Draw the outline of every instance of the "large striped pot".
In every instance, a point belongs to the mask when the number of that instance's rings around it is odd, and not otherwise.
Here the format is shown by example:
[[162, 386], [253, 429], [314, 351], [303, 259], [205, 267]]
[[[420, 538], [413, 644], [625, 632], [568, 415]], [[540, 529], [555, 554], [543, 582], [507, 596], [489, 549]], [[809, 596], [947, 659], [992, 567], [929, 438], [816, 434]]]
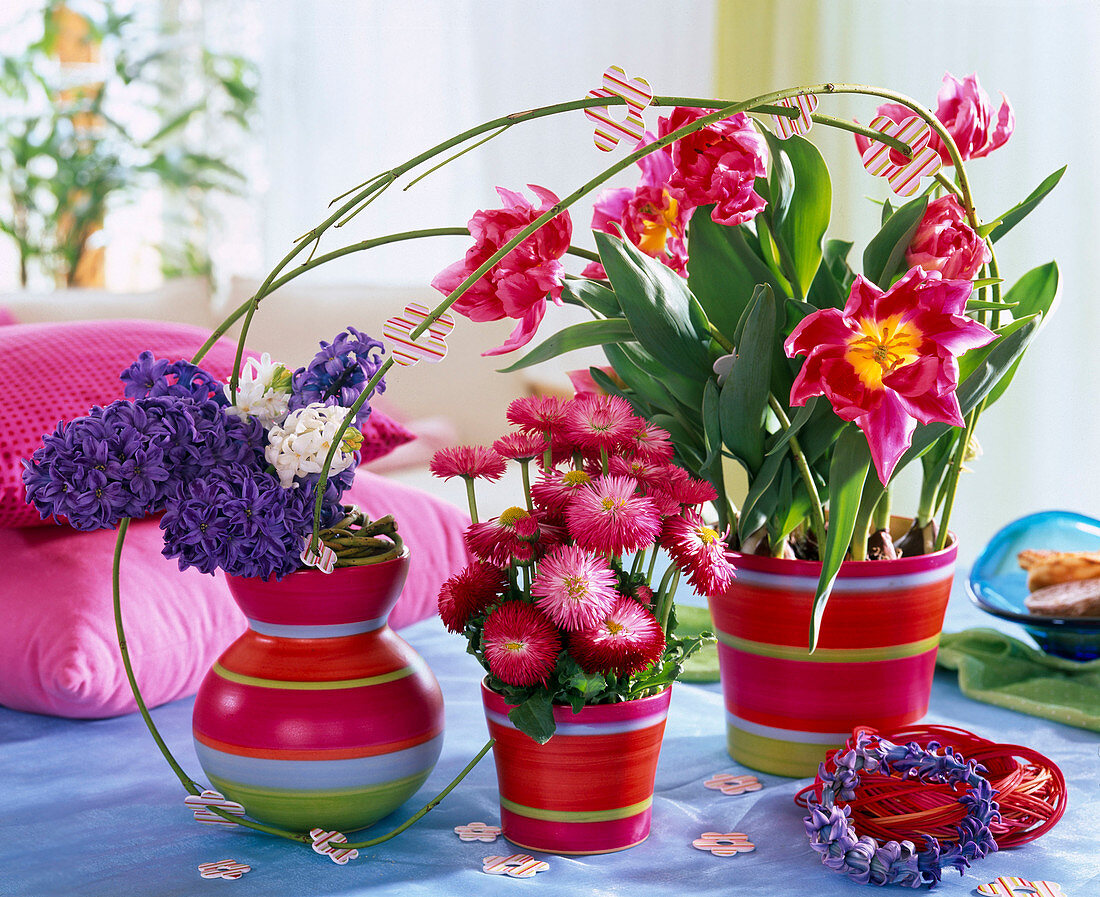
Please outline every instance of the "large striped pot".
[[738, 575], [727, 594], [708, 598], [716, 632], [726, 715], [729, 754], [740, 763], [761, 771], [796, 777], [813, 776], [828, 750], [842, 745], [858, 724], [885, 731], [918, 721], [927, 711], [940, 632], [952, 584], [956, 546], [933, 554], [896, 560], [844, 562], [823, 616], [818, 650], [807, 652], [811, 609], [820, 563], [730, 553]]
[[606, 853], [626, 849], [644, 841], [649, 834], [654, 780], [672, 688], [651, 697], [623, 703], [587, 706], [575, 715], [569, 706], [554, 706], [556, 733], [542, 746], [515, 728], [507, 716], [513, 705], [481, 684], [489, 732], [493, 739], [504, 837], [520, 847], [548, 853], [575, 855]]
[[277, 582], [227, 576], [232, 594], [248, 619], [249, 629], [221, 655], [200, 686], [194, 709], [193, 732], [198, 757], [213, 787], [244, 806], [250, 818], [300, 831], [318, 827], [346, 831], [365, 827], [390, 813], [415, 793], [435, 766], [442, 746], [443, 704], [438, 684], [421, 657], [388, 627], [386, 620], [402, 590], [408, 570], [408, 555], [372, 566], [338, 568], [328, 575], [315, 570], [298, 571]]

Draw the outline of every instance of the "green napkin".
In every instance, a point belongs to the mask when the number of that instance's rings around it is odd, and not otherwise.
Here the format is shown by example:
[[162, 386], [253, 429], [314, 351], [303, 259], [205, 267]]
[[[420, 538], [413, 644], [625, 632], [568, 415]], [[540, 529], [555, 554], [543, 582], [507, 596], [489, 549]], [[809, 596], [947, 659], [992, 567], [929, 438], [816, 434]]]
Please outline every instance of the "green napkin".
[[[685, 661], [680, 680], [689, 682], [706, 683], [719, 681], [719, 665], [716, 641], [710, 641], [702, 646], [698, 651]], [[675, 634], [680, 637], [696, 637], [704, 632], [714, 633], [714, 627], [708, 608], [689, 605], [676, 604], [676, 624]]]
[[942, 634], [937, 659], [938, 666], [958, 671], [960, 690], [971, 698], [1024, 713], [1100, 732], [1100, 660], [1081, 662], [1051, 656], [998, 631], [981, 628]]

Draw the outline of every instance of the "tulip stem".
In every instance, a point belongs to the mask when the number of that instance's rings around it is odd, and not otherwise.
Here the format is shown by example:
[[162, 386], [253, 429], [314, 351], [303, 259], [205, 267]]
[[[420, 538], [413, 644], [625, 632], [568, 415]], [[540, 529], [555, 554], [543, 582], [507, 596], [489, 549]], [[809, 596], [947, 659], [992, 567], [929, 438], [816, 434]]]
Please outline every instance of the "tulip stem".
[[936, 551], [942, 550], [946, 545], [951, 514], [960, 475], [966, 452], [980, 414], [985, 404], [984, 399], [970, 413], [966, 419], [965, 428], [960, 438], [947, 475], [944, 505], [936, 540]]
[[[826, 526], [823, 506], [807, 460], [796, 437], [792, 434], [789, 438], [789, 447], [809, 496], [811, 504], [811, 523], [814, 535], [820, 550], [825, 546]], [[779, 421], [781, 427], [784, 432], [790, 430], [791, 424], [782, 405], [774, 395], [769, 392], [768, 399], [771, 409]]]

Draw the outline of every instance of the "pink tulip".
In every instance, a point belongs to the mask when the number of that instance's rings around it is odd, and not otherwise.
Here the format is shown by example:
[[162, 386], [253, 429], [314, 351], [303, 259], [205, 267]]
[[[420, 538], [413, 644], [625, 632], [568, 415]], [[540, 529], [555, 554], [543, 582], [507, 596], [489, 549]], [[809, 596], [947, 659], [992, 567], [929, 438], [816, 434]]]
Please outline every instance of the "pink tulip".
[[906, 262], [911, 267], [919, 266], [926, 271], [939, 271], [944, 279], [971, 280], [991, 257], [991, 252], [987, 244], [967, 222], [963, 210], [953, 195], [948, 195], [930, 202], [923, 218], [906, 252]]

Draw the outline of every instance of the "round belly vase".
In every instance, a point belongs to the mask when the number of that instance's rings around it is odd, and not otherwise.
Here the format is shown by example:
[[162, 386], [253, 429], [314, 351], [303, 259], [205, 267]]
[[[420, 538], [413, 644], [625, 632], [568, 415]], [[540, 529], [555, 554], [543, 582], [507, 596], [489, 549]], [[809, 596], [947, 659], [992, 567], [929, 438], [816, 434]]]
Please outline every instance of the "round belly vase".
[[570, 706], [554, 706], [555, 735], [543, 745], [517, 729], [506, 716], [513, 706], [482, 684], [482, 695], [490, 735], [495, 739], [493, 750], [497, 774], [503, 835], [521, 848], [562, 855], [600, 854], [623, 850], [641, 843], [649, 835], [655, 776], [671, 694], [671, 686], [653, 696], [625, 702], [586, 706], [575, 714]]
[[737, 762], [757, 770], [792, 777], [814, 776], [827, 751], [843, 745], [855, 726], [864, 725], [887, 731], [916, 722], [927, 713], [940, 633], [952, 585], [957, 548], [954, 544], [936, 553], [893, 560], [847, 561], [842, 565], [822, 619], [818, 647], [811, 655], [807, 647], [812, 604], [821, 564], [816, 562], [729, 553], [737, 578], [725, 594], [708, 598], [717, 637], [729, 752]]
[[330, 575], [316, 570], [297, 571], [278, 581], [226, 576], [231, 593], [248, 620], [248, 629], [220, 656], [201, 684], [194, 707], [193, 732], [196, 752], [212, 786], [259, 821], [303, 832], [317, 827], [345, 832], [364, 828], [392, 812], [414, 794], [428, 777], [440, 754], [443, 735], [443, 701], [437, 681], [420, 656], [388, 626], [387, 619], [403, 588], [409, 566], [408, 551], [400, 557], [374, 565], [336, 568]]

